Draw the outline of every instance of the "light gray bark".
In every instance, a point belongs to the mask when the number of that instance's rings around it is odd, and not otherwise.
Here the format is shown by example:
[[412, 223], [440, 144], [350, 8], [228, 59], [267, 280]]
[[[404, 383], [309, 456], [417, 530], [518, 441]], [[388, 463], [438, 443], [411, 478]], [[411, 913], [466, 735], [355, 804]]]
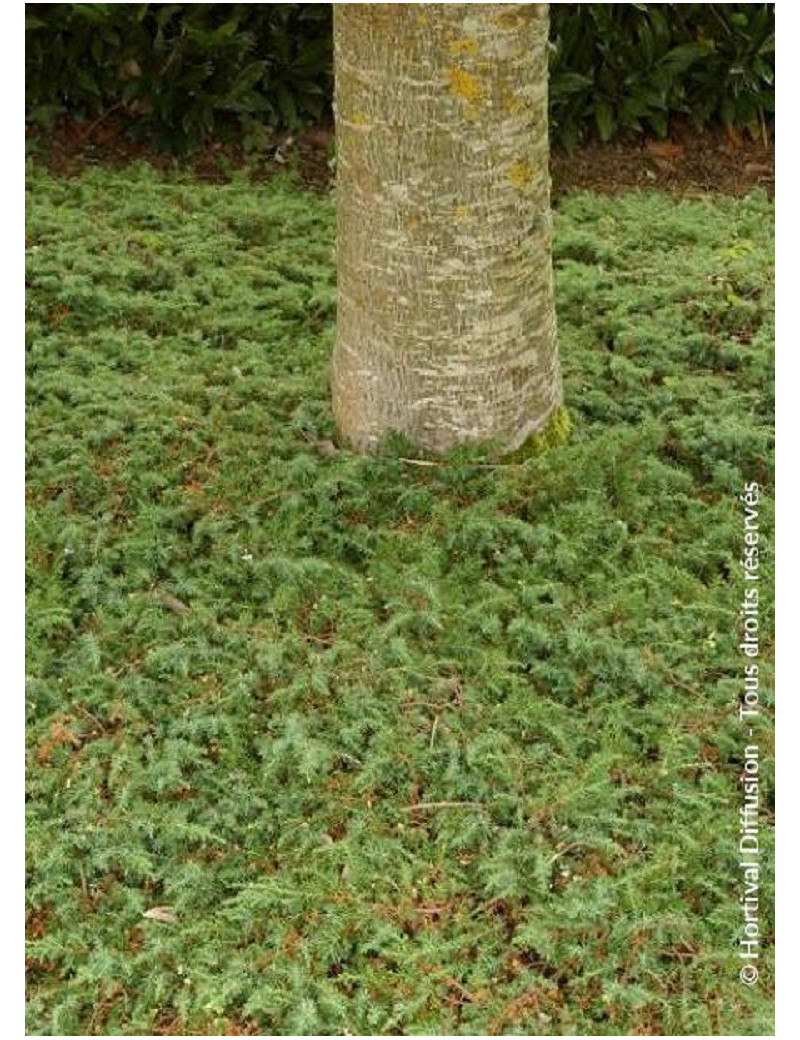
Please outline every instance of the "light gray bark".
[[334, 413], [342, 438], [358, 451], [370, 451], [387, 431], [400, 431], [422, 448], [441, 452], [459, 443], [495, 440], [511, 451], [544, 425], [561, 402], [552, 278], [547, 125], [547, 4], [334, 4], [334, 37], [336, 78], [338, 326], [332, 373]]

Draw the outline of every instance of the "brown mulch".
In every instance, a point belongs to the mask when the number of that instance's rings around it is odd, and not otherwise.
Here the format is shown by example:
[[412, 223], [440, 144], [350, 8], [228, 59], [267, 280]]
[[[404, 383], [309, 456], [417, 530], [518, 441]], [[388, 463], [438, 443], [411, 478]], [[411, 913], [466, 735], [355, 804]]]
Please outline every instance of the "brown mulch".
[[[631, 139], [606, 143], [591, 140], [571, 155], [556, 149], [550, 158], [554, 201], [571, 190], [588, 190], [608, 194], [634, 189], [660, 189], [687, 196], [716, 192], [741, 196], [758, 187], [774, 197], [775, 167], [774, 134], [766, 130], [755, 138], [719, 128], [699, 132], [687, 125], [673, 127], [669, 140]], [[187, 168], [206, 180], [223, 183], [229, 179], [233, 170], [248, 166], [255, 180], [267, 180], [283, 170], [293, 170], [305, 188], [326, 192], [332, 182], [333, 126], [327, 123], [295, 134], [276, 132], [258, 154], [246, 155], [239, 144], [215, 142], [185, 158], [174, 158], [133, 137], [121, 124], [108, 117], [91, 123], [63, 121], [45, 134], [40, 132], [34, 137], [34, 154], [56, 173], [70, 177], [89, 165], [119, 166], [143, 160], [160, 169]]]
[[570, 156], [556, 150], [550, 159], [554, 199], [571, 190], [588, 190], [607, 194], [634, 189], [660, 189], [686, 196], [710, 193], [743, 195], [758, 187], [774, 198], [775, 176], [774, 135], [769, 131], [755, 138], [719, 128], [701, 132], [687, 126], [674, 128], [668, 140], [638, 140], [587, 143]]

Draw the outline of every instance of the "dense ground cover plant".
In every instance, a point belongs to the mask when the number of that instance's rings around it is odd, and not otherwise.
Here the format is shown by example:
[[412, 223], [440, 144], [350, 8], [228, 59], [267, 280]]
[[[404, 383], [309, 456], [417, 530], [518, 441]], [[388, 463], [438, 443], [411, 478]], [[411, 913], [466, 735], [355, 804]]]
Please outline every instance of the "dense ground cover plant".
[[[223, 132], [234, 133], [256, 148], [264, 126], [297, 128], [328, 113], [332, 81], [331, 5], [321, 4], [81, 4], [33, 4], [26, 21], [26, 79], [29, 116], [36, 122], [45, 124], [63, 113], [95, 120], [111, 112], [170, 149], [195, 145]], [[774, 112], [774, 4], [556, 4], [551, 7], [551, 122], [554, 138], [569, 148], [588, 133], [607, 139], [619, 131], [665, 135], [671, 115], [689, 117], [700, 127], [712, 119], [736, 127], [763, 128]]]
[[[28, 518], [28, 917], [29, 1031], [44, 1034], [391, 1034], [762, 1035], [771, 1031], [770, 870], [765, 871], [761, 910], [766, 962], [758, 988], [740, 985], [735, 943], [741, 924], [736, 850], [741, 767], [739, 612], [743, 482], [763, 484], [761, 526], [768, 545], [772, 528], [772, 209], [766, 198], [677, 200], [651, 195], [565, 197], [555, 217], [555, 257], [561, 348], [572, 427], [570, 440], [522, 463], [499, 468], [465, 451], [431, 467], [406, 463], [396, 445], [372, 459], [334, 450], [326, 374], [334, 325], [333, 205], [282, 182], [213, 186], [143, 168], [59, 180], [31, 167], [27, 232]], [[769, 863], [771, 643], [764, 637], [761, 723], [764, 864]], [[763, 597], [762, 631], [772, 632], [770, 596]], [[170, 907], [174, 921], [143, 917], [153, 907]]]

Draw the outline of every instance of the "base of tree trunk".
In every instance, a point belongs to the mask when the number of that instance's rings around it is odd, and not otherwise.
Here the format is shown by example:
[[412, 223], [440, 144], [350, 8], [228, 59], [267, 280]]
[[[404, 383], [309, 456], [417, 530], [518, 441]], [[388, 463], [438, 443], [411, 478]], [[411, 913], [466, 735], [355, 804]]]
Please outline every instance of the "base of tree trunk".
[[397, 432], [426, 452], [444, 453], [459, 445], [498, 444], [503, 452], [514, 451], [543, 430], [562, 403], [552, 265], [547, 106], [548, 5], [336, 4], [334, 8], [335, 104], [337, 147], [337, 337], [332, 360], [333, 411], [340, 437], [356, 452], [374, 452], [385, 435]]
[[503, 452], [504, 461], [512, 462], [519, 461], [542, 454], [552, 448], [566, 444], [570, 439], [572, 431], [572, 423], [569, 411], [563, 404], [559, 404], [542, 427], [527, 437], [519, 447]]

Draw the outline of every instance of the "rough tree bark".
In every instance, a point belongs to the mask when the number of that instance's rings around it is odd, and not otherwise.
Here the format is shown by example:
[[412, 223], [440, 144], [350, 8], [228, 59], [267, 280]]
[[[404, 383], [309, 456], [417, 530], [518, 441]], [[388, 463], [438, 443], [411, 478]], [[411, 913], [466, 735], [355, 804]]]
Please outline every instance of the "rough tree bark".
[[334, 4], [338, 232], [338, 325], [332, 372], [334, 412], [341, 436], [356, 450], [370, 451], [387, 431], [399, 431], [423, 448], [440, 452], [460, 443], [492, 440], [511, 451], [544, 426], [561, 402], [552, 276], [547, 123], [547, 4]]

